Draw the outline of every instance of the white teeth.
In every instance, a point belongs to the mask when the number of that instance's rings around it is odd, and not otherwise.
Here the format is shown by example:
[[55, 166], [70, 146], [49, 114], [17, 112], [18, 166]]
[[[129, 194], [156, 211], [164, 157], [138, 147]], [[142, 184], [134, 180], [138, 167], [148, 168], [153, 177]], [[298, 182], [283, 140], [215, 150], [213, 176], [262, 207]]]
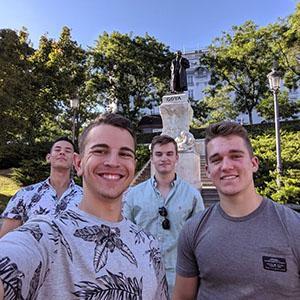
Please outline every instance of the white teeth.
[[103, 174], [102, 177], [109, 180], [117, 180], [121, 178], [121, 176], [119, 175], [113, 174], [115, 175], [111, 174]]
[[233, 175], [235, 176], [225, 176], [221, 178], [227, 180], [234, 179], [238, 176]]

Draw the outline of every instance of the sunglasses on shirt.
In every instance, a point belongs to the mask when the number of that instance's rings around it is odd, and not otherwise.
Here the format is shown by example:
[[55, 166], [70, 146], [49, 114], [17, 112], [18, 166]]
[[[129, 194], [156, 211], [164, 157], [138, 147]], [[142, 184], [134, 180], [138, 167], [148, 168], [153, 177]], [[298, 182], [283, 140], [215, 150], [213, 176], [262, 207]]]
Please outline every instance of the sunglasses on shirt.
[[160, 216], [164, 217], [164, 219], [162, 223], [162, 228], [166, 230], [169, 230], [170, 228], [170, 223], [169, 219], [166, 218], [168, 215], [167, 209], [165, 207], [161, 207], [160, 206], [159, 211]]

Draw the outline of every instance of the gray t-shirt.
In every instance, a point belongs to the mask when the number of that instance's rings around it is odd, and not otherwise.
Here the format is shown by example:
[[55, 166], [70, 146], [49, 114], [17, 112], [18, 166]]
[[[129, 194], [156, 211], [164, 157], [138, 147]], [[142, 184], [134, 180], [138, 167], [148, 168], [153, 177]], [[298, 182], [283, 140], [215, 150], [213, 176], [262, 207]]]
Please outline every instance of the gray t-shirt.
[[101, 220], [76, 208], [72, 208], [63, 212], [58, 219], [52, 219], [45, 216], [30, 220], [24, 225], [15, 231], [4, 236], [0, 241], [0, 276], [4, 285], [5, 299], [65, 299], [162, 299], [167, 299], [167, 289], [165, 273], [157, 243], [151, 235], [145, 232], [126, 219], [116, 223]]
[[253, 212], [247, 216], [239, 218], [234, 218], [227, 215], [218, 204], [211, 207], [189, 220], [186, 224], [180, 235], [178, 247], [177, 273], [184, 277], [199, 277], [200, 285], [198, 292], [198, 299], [300, 299], [300, 280], [299, 276], [300, 266], [300, 214], [293, 211], [268, 199], [264, 199], [259, 207]]

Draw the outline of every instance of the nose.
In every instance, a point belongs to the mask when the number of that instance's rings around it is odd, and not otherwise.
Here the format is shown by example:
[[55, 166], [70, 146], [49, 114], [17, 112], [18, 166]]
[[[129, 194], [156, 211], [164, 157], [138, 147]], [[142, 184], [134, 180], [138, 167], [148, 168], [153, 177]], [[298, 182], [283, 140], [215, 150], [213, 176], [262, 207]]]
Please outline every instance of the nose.
[[108, 154], [104, 162], [105, 167], [106, 166], [113, 167], [119, 167], [120, 165], [118, 157], [118, 155], [114, 153], [110, 153], [109, 156]]
[[224, 170], [232, 169], [233, 167], [232, 162], [230, 158], [224, 157], [221, 164], [221, 169]]

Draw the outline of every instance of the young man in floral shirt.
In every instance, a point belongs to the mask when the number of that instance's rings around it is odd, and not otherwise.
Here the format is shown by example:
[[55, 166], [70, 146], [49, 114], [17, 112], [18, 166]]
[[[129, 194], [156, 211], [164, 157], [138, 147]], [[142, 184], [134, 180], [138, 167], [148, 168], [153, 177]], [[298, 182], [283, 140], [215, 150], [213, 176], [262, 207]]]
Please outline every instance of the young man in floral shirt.
[[80, 155], [76, 155], [75, 162], [77, 173], [83, 177], [83, 198], [78, 207], [66, 210], [57, 218], [51, 218], [44, 216], [30, 220], [18, 230], [8, 234], [0, 240], [0, 299], [40, 299], [156, 299], [168, 299], [168, 294], [165, 273], [158, 245], [153, 237], [126, 219], [122, 217], [121, 208], [122, 195], [134, 177], [135, 167], [135, 150], [136, 146], [135, 137], [128, 120], [118, 114], [106, 114], [93, 121], [83, 132], [80, 139]]

